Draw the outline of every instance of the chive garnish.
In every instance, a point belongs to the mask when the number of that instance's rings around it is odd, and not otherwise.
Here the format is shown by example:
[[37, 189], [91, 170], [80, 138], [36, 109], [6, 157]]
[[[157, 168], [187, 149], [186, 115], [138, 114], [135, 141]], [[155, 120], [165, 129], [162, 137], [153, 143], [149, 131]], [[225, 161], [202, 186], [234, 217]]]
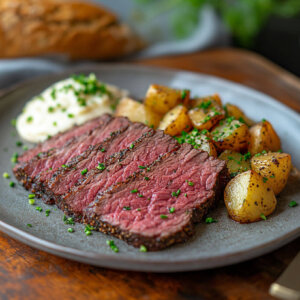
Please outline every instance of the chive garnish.
[[9, 184], [10, 187], [14, 187], [15, 185], [15, 183], [11, 181]]
[[138, 166], [139, 169], [146, 169], [146, 167], [144, 166]]
[[16, 125], [16, 119], [12, 119], [11, 121], [11, 125], [15, 127]]
[[96, 229], [92, 226], [88, 225], [86, 225], [84, 231], [87, 236], [92, 235], [92, 230]]
[[67, 116], [69, 117], [67, 118], [74, 118], [74, 114], [69, 113]]
[[147, 176], [143, 178], [147, 181], [149, 181], [149, 177], [148, 178]]
[[28, 202], [30, 205], [34, 205], [35, 203], [35, 199], [29, 199]]
[[263, 182], [266, 183], [268, 179], [269, 178], [263, 177]]
[[133, 194], [138, 192], [138, 190], [136, 189], [134, 189], [129, 192]]
[[104, 148], [103, 148], [99, 151], [104, 152], [107, 150]]
[[131, 210], [131, 207], [127, 206], [125, 206], [124, 205], [123, 210]]
[[38, 205], [35, 209], [40, 212], [42, 212], [42, 208], [39, 206]]
[[296, 201], [290, 201], [289, 205], [287, 206], [291, 207], [295, 207], [299, 205], [298, 204]]
[[107, 240], [106, 242], [109, 247], [110, 247], [112, 251], [117, 252], [115, 253], [119, 252], [119, 250], [117, 246], [115, 244], [113, 240]]
[[164, 214], [160, 215], [160, 218], [163, 219], [167, 219], [169, 217], [166, 215], [162, 215]]
[[31, 199], [35, 198], [36, 195], [34, 194], [30, 194], [29, 193], [28, 198]]
[[8, 179], [10, 178], [10, 175], [6, 172], [3, 173], [3, 178]]
[[132, 149], [134, 148], [134, 144], [132, 144], [129, 146], [131, 150]]
[[260, 216], [261, 219], [266, 220], [267, 220], [266, 216], [262, 213]]
[[190, 181], [188, 181], [188, 185], [190, 186], [194, 186], [194, 183]]
[[100, 170], [104, 170], [106, 168], [104, 164], [103, 163], [99, 163], [97, 167], [96, 168]]
[[47, 209], [45, 212], [46, 217], [48, 217], [49, 216], [51, 211], [49, 210], [51, 209]]
[[141, 251], [139, 252], [147, 252], [147, 248], [143, 245], [141, 245], [139, 250]]
[[86, 169], [85, 169], [81, 171], [81, 175], [85, 175], [88, 171], [87, 167]]
[[17, 141], [16, 144], [17, 147], [20, 147], [24, 144], [20, 141]]
[[173, 207], [172, 206], [169, 210], [170, 213], [174, 213], [175, 212], [175, 208]]
[[172, 192], [172, 196], [174, 197], [178, 197], [180, 195], [181, 191], [180, 189], [175, 192]]
[[205, 219], [205, 223], [209, 224], [214, 223], [218, 222], [216, 221], [218, 220], [211, 218], [213, 217], [208, 217]]
[[26, 226], [31, 228], [32, 226], [32, 224], [26, 224]]
[[75, 230], [73, 228], [69, 228], [66, 230], [70, 233], [73, 233]]
[[74, 225], [75, 223], [73, 218], [71, 217], [66, 217], [64, 214], [63, 219], [64, 223], [70, 225]]
[[33, 121], [33, 117], [32, 116], [28, 116], [26, 120], [27, 123], [29, 123]]

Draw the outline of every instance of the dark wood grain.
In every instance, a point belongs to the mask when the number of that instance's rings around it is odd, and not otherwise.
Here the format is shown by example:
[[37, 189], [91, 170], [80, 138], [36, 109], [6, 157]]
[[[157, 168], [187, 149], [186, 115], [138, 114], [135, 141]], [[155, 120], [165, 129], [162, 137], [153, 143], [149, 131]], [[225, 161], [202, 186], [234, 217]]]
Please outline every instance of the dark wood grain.
[[[268, 295], [268, 289], [271, 283], [275, 280], [291, 261], [300, 249], [300, 240], [295, 241], [284, 247], [270, 254], [237, 265], [205, 271], [191, 272], [172, 274], [160, 274], [118, 271], [94, 267], [74, 262], [48, 254], [17, 242], [4, 234], [0, 233], [0, 299], [7, 299], [104, 299], [153, 299], [157, 300], [172, 299], [176, 300], [187, 299], [274, 299]], [[220, 76], [253, 87], [270, 95], [285, 103], [300, 112], [300, 82], [297, 78], [262, 58], [248, 52], [230, 49], [224, 49], [193, 54], [176, 57], [150, 59], [139, 63], [196, 71]]]

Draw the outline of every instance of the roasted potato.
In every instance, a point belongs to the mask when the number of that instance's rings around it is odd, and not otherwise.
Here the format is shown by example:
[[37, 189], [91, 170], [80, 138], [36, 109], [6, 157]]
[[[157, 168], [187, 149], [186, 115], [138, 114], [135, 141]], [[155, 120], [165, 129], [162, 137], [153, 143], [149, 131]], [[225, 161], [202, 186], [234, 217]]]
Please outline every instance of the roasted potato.
[[219, 151], [223, 151], [227, 149], [233, 151], [240, 152], [246, 149], [248, 145], [249, 141], [249, 133], [248, 126], [245, 124], [233, 119], [233, 116], [224, 120], [222, 120], [218, 126], [213, 129], [212, 133], [213, 140], [216, 146]]
[[165, 133], [174, 136], [181, 134], [182, 131], [188, 131], [191, 129], [192, 125], [188, 115], [188, 111], [186, 107], [182, 105], [178, 105], [169, 111], [163, 118], [160, 123], [158, 127], [158, 129], [164, 130]]
[[248, 148], [252, 156], [253, 155], [262, 152], [263, 150], [268, 151], [276, 151], [280, 150], [281, 146], [280, 138], [278, 136], [276, 132], [269, 121], [263, 121], [261, 122], [256, 124], [250, 128], [250, 141], [249, 148]]
[[130, 120], [133, 122], [140, 122], [145, 124], [154, 128], [157, 128], [160, 122], [161, 116], [157, 114], [151, 110], [142, 103], [136, 101], [130, 98], [123, 98], [118, 104], [115, 112], [115, 116], [126, 116]]
[[229, 182], [225, 188], [224, 197], [225, 204], [227, 208], [229, 216], [234, 220], [241, 223], [248, 223], [258, 221], [264, 219], [274, 211], [277, 203], [275, 195], [273, 191], [268, 184], [264, 182], [261, 176], [252, 170], [249, 170], [238, 175]]
[[[217, 106], [220, 108], [222, 108], [222, 102], [220, 97], [218, 94], [214, 94], [209, 96], [196, 98], [189, 101], [189, 108], [194, 108], [199, 106], [207, 106], [205, 107], [212, 106]], [[204, 105], [203, 104], [204, 102]]]
[[201, 131], [201, 132], [197, 129], [193, 129], [190, 133], [182, 132], [182, 136], [177, 138], [177, 140], [180, 144], [184, 143], [188, 143], [192, 145], [195, 149], [199, 149], [207, 152], [211, 156], [217, 157], [217, 152], [215, 147], [213, 143], [209, 132], [206, 130]]
[[232, 178], [233, 177], [237, 175], [250, 169], [250, 153], [243, 155], [240, 153], [234, 151], [228, 150], [226, 150], [220, 154], [219, 159], [227, 161], [226, 162], [226, 164], [230, 174]]
[[253, 156], [251, 160], [251, 167], [254, 171], [262, 176], [264, 180], [273, 190], [276, 195], [280, 193], [286, 185], [290, 172], [292, 166], [291, 161], [291, 155], [284, 153], [274, 153], [270, 152], [265, 154], [257, 156]]
[[228, 103], [227, 102], [224, 106], [225, 112], [226, 112], [228, 116], [232, 116], [237, 120], [238, 120], [243, 123], [244, 122], [249, 126], [250, 126], [254, 125], [254, 121], [253, 121], [247, 117], [244, 113], [238, 106]]
[[172, 89], [172, 88], [155, 84], [149, 86], [146, 94], [144, 104], [148, 107], [153, 111], [161, 115], [165, 114], [171, 109], [181, 103], [185, 105], [189, 102], [190, 92], [189, 90], [184, 90]]
[[194, 127], [200, 130], [205, 130], [203, 129], [209, 130], [215, 126], [221, 120], [225, 117], [225, 111], [216, 102], [212, 100], [208, 100], [208, 101], [201, 102], [200, 101], [198, 106], [196, 106], [190, 110], [189, 111], [189, 116], [191, 120]]

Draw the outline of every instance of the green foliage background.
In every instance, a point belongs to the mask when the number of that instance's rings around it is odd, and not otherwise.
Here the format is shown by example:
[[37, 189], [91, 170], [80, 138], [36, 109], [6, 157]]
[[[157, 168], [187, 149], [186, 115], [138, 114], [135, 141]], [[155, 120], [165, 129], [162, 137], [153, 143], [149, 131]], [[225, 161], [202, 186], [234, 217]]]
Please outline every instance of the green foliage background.
[[143, 12], [147, 14], [157, 15], [166, 11], [176, 8], [170, 19], [175, 35], [179, 38], [183, 38], [189, 35], [195, 28], [198, 23], [199, 11], [206, 5], [213, 7], [219, 14], [224, 23], [241, 46], [247, 47], [251, 46], [256, 35], [271, 15], [279, 16], [288, 18], [300, 14], [300, 0], [134, 0], [144, 7]]

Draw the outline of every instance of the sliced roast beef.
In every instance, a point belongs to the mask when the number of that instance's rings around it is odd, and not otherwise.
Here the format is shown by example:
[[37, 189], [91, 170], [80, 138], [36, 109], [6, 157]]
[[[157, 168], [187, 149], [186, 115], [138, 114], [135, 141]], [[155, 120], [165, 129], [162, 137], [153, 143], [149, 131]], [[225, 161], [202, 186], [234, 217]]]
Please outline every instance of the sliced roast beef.
[[[77, 220], [81, 218], [82, 212], [89, 203], [93, 201], [95, 197], [112, 185], [125, 181], [127, 177], [138, 171], [141, 171], [160, 157], [178, 149], [179, 147], [178, 143], [172, 137], [165, 135], [161, 130], [152, 135], [147, 135], [131, 144], [132, 146], [121, 152], [116, 154], [106, 163], [105, 168], [95, 169], [81, 182], [81, 184], [73, 188], [71, 192], [62, 197], [56, 197], [56, 204], [68, 214], [75, 216]], [[148, 183], [147, 178], [143, 179], [143, 183], [146, 187]], [[72, 170], [73, 174], [78, 171]]]
[[43, 183], [51, 178], [58, 168], [66, 165], [74, 158], [89, 148], [89, 146], [97, 144], [109, 137], [114, 131], [121, 130], [129, 126], [130, 122], [127, 118], [120, 117], [114, 118], [107, 124], [105, 126], [101, 125], [89, 132], [80, 136], [76, 139], [72, 140], [63, 147], [50, 150], [35, 157], [29, 161], [22, 164], [14, 170], [16, 176], [23, 184], [28, 189], [30, 189], [34, 192], [39, 193], [43, 188]]
[[104, 125], [108, 123], [112, 117], [106, 114], [94, 119], [87, 122], [80, 126], [76, 126], [65, 132], [58, 134], [46, 141], [37, 145], [37, 146], [24, 152], [18, 159], [19, 162], [23, 162], [27, 161], [31, 159], [38, 154], [42, 152], [45, 152], [52, 148], [60, 148], [70, 140], [78, 137], [87, 132], [88, 132], [102, 124]]
[[77, 183], [79, 179], [83, 178], [89, 175], [89, 171], [97, 167], [101, 163], [102, 163], [115, 153], [130, 146], [131, 143], [144, 136], [151, 136], [154, 134], [154, 130], [140, 123], [134, 123], [122, 131], [115, 132], [110, 138], [99, 144], [90, 148], [80, 155], [76, 157], [64, 168], [60, 168], [53, 176], [49, 182], [48, 186], [45, 186], [43, 191], [46, 197], [54, 199], [54, 198], [64, 194], [69, 191], [69, 189]]
[[[103, 232], [111, 234], [126, 241], [136, 247], [143, 245], [149, 250], [159, 250], [177, 242], [184, 242], [193, 232], [193, 223], [199, 221], [214, 204], [220, 189], [224, 187], [223, 183], [227, 173], [225, 162], [209, 156], [206, 152], [202, 152], [185, 143], [178, 151], [172, 153], [167, 157], [158, 161], [147, 171], [132, 176], [124, 183], [118, 184], [98, 196], [84, 211], [84, 221]], [[79, 193], [75, 201], [77, 207], [81, 205], [80, 199], [83, 195]], [[106, 180], [110, 180], [109, 175]], [[158, 144], [155, 148], [161, 146]], [[111, 180], [115, 182], [119, 180]]]

